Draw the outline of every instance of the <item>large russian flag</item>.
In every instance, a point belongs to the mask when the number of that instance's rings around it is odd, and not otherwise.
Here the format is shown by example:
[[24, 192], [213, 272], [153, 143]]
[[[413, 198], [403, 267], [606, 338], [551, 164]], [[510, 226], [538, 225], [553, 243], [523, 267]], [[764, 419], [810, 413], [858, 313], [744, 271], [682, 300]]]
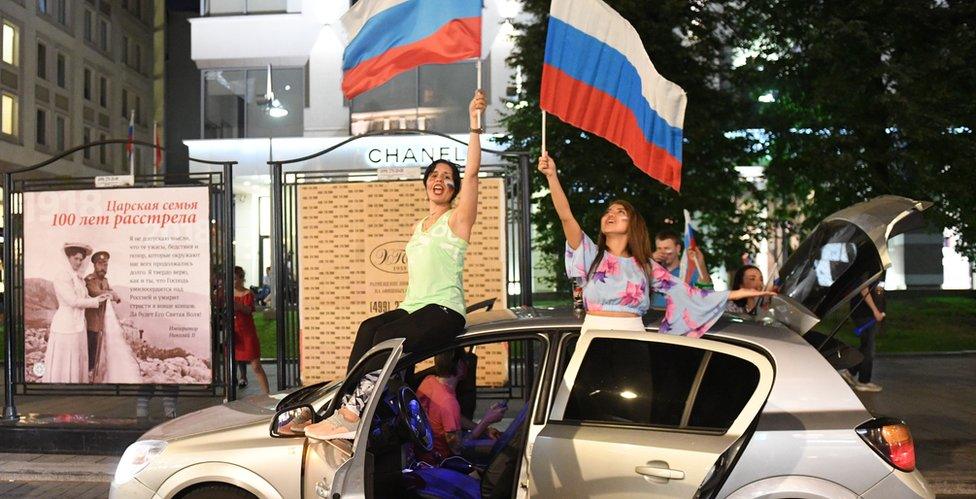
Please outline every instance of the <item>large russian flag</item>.
[[678, 86], [662, 77], [653, 66], [638, 34], [631, 24], [601, 0], [552, 0], [545, 53], [540, 103], [542, 109], [575, 126], [605, 138], [625, 150], [638, 168], [654, 178], [676, 190], [680, 190], [682, 157], [682, 131], [686, 100], [685, 92]]
[[481, 24], [482, 0], [360, 0], [341, 19], [348, 43], [343, 55], [343, 76], [342, 89], [345, 96], [350, 99], [364, 92], [381, 85], [403, 72], [425, 64], [444, 64], [479, 57], [481, 53]]

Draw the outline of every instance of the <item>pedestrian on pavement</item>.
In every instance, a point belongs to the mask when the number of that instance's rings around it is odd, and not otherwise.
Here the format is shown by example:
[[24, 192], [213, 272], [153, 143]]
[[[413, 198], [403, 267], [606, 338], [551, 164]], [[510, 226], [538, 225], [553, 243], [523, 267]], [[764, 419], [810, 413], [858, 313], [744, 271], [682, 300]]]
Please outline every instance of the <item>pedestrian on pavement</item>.
[[[254, 295], [245, 285], [245, 272], [241, 266], [235, 266], [234, 271], [234, 358], [236, 362], [249, 363], [254, 371], [262, 390], [265, 394], [269, 393], [269, 386], [266, 374], [260, 362], [260, 345], [253, 317], [254, 307]], [[242, 366], [242, 374], [238, 386], [244, 389], [247, 385], [246, 369]]]
[[881, 392], [882, 386], [872, 382], [873, 367], [876, 345], [876, 338], [880, 333], [886, 317], [885, 309], [886, 305], [883, 282], [879, 282], [871, 285], [863, 290], [850, 301], [851, 313], [851, 318], [855, 326], [855, 334], [859, 334], [860, 342], [859, 350], [863, 356], [863, 360], [859, 364], [841, 372], [842, 376], [855, 390], [866, 392]]
[[705, 333], [724, 312], [727, 300], [772, 295], [763, 291], [747, 290], [712, 292], [689, 286], [652, 259], [650, 237], [644, 220], [629, 202], [620, 200], [610, 202], [605, 213], [601, 218], [599, 235], [596, 242], [585, 234], [573, 214], [567, 197], [559, 181], [555, 161], [544, 151], [538, 162], [538, 170], [546, 176], [551, 198], [566, 237], [565, 261], [567, 276], [580, 282], [582, 288], [586, 315], [582, 327], [582, 332], [592, 329], [632, 331], [645, 331], [642, 316], [650, 309], [650, 292], [659, 292], [666, 295], [665, 315], [659, 329], [661, 333], [699, 337]]

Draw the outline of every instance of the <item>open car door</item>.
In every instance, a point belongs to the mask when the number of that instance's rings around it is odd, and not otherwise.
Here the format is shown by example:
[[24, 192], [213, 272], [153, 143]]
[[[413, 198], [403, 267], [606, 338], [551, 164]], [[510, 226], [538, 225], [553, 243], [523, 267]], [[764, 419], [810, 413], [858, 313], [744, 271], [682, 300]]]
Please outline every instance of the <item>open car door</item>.
[[371, 497], [372, 480], [368, 478], [371, 462], [366, 450], [372, 421], [392, 372], [402, 354], [403, 338], [386, 340], [374, 347], [359, 361], [341, 386], [336, 396], [319, 415], [325, 419], [341, 406], [344, 395], [354, 392], [363, 376], [378, 370], [379, 374], [367, 403], [361, 412], [358, 427], [353, 440], [341, 439], [322, 441], [309, 438], [306, 446], [303, 467], [303, 498], [356, 498]]
[[558, 387], [548, 418], [533, 444], [530, 457], [528, 489], [531, 496], [546, 497], [573, 496], [690, 498], [713, 476], [720, 476], [731, 461], [771, 390], [774, 374], [770, 360], [753, 350], [712, 340], [633, 332], [589, 331], [581, 336]]

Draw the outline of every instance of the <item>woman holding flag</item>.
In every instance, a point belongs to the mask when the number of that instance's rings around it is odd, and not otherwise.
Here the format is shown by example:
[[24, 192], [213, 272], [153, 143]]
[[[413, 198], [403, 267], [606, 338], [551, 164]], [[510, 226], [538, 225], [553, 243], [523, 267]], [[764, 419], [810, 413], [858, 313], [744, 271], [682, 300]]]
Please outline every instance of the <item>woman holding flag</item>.
[[[445, 160], [436, 160], [427, 167], [423, 177], [423, 181], [428, 201], [428, 215], [415, 224], [412, 236], [406, 246], [408, 269], [408, 285], [405, 298], [399, 308], [365, 320], [360, 326], [348, 361], [348, 370], [374, 345], [391, 338], [405, 338], [404, 351], [416, 351], [420, 345], [444, 343], [463, 331], [465, 324], [465, 309], [462, 276], [464, 259], [472, 229], [476, 219], [478, 196], [478, 174], [481, 160], [480, 117], [486, 106], [485, 94], [478, 89], [469, 105], [470, 131], [465, 174], [462, 181], [458, 165]], [[458, 199], [456, 208], [451, 204]]]
[[544, 151], [537, 168], [546, 176], [552, 199], [567, 239], [565, 261], [567, 276], [581, 283], [587, 314], [581, 331], [593, 329], [644, 331], [642, 317], [650, 307], [650, 292], [655, 291], [666, 295], [665, 315], [659, 329], [661, 333], [699, 337], [703, 335], [724, 312], [727, 301], [774, 294], [769, 292], [746, 289], [729, 292], [711, 292], [692, 287], [677, 278], [653, 260], [649, 234], [644, 220], [629, 202], [618, 200], [611, 202], [601, 220], [600, 232], [596, 244], [584, 233], [572, 213], [567, 197], [560, 184], [554, 160]]

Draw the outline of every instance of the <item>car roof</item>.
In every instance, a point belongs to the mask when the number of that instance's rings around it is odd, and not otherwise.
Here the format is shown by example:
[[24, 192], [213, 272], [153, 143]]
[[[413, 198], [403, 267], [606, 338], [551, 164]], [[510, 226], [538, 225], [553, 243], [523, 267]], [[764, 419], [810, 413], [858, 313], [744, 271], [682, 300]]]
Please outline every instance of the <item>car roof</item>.
[[[791, 415], [830, 412], [856, 413], [855, 418], [866, 415], [864, 405], [819, 352], [801, 336], [784, 326], [769, 319], [755, 320], [726, 312], [703, 338], [734, 343], [748, 347], [761, 353], [770, 359], [776, 372], [774, 386], [764, 409], [764, 415], [775, 413]], [[579, 329], [583, 321], [570, 310], [522, 307], [471, 313], [467, 316], [468, 326], [462, 338], [509, 332], [515, 333], [537, 330]], [[663, 315], [663, 310], [653, 310], [644, 317], [647, 332], [655, 333]], [[638, 335], [647, 333], [634, 332]]]

